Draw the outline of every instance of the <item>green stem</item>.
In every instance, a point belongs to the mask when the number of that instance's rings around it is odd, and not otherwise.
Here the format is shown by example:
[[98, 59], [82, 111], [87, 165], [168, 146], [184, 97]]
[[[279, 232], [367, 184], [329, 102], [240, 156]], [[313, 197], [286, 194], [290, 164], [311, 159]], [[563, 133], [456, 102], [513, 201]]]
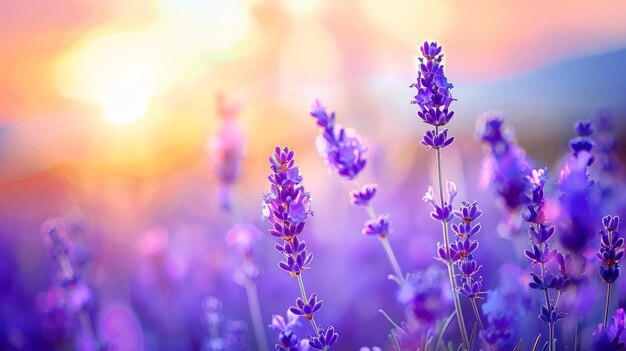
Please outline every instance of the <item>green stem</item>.
[[[457, 290], [456, 281], [454, 275], [454, 269], [450, 261], [446, 260], [449, 278], [453, 295], [454, 304], [457, 316], [457, 320], [462, 339], [465, 349], [469, 349], [469, 343], [462, 310]], [[441, 164], [441, 151], [437, 147], [436, 152], [438, 181], [440, 200], [440, 205], [444, 207], [443, 192], [443, 186]], [[442, 221], [442, 229], [444, 244], [444, 248], [448, 257], [450, 256], [449, 251], [449, 241], [447, 220]]]
[[[478, 326], [479, 326], [479, 330], [482, 331], [484, 330], [484, 326], [478, 310], [475, 298], [470, 298], [470, 299]], [[482, 340], [486, 351], [490, 351], [490, 349], [489, 345], [485, 340], [485, 339], [481, 337]]]
[[610, 301], [611, 289], [611, 284], [607, 284], [607, 289], [605, 305], [605, 309], [604, 318], [603, 322], [604, 330], [606, 330], [607, 326], [609, 310]]

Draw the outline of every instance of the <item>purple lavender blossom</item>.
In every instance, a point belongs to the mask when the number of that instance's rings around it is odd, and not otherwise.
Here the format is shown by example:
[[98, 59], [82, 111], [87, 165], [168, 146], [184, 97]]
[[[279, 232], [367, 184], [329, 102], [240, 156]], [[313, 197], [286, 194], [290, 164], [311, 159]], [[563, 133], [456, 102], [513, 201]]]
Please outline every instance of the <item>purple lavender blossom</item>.
[[382, 238], [386, 236], [391, 233], [391, 224], [390, 217], [385, 215], [380, 215], [375, 219], [366, 221], [362, 231], [363, 235], [370, 236], [378, 236]]
[[[302, 233], [307, 218], [313, 215], [310, 205], [310, 195], [304, 189], [302, 182], [303, 177], [299, 173], [299, 169], [295, 166], [294, 153], [286, 147], [282, 148], [276, 146], [273, 157], [269, 158], [271, 168], [273, 172], [268, 178], [270, 185], [270, 192], [263, 195], [263, 217], [268, 219], [273, 226], [269, 231], [270, 236], [282, 239], [282, 244], [275, 244], [275, 248], [285, 259], [279, 263], [279, 268], [289, 273], [293, 277], [297, 277], [302, 296], [297, 299], [295, 305], [288, 310], [293, 314], [303, 316], [311, 322], [315, 335], [307, 337], [310, 348], [326, 351], [336, 342], [338, 336], [331, 325], [327, 331], [323, 331], [316, 323], [314, 316], [322, 307], [322, 300], [318, 301], [315, 292], [307, 298], [301, 273], [308, 268], [312, 260], [312, 254], [307, 252], [305, 242], [300, 240], [298, 236]], [[276, 350], [292, 350], [299, 345], [297, 337], [288, 332], [280, 335]]]
[[354, 190], [350, 192], [350, 196], [352, 204], [360, 206], [367, 206], [376, 194], [377, 190], [377, 184], [368, 184], [364, 186], [359, 190]]
[[341, 176], [349, 180], [356, 178], [366, 165], [366, 161], [364, 154], [367, 150], [364, 146], [361, 139], [353, 129], [348, 129], [335, 125], [335, 113], [333, 112], [329, 115], [320, 101], [316, 100], [313, 104], [311, 110], [310, 115], [317, 120], [317, 125], [321, 127], [322, 131], [316, 140], [317, 147], [320, 154], [325, 161], [330, 170], [334, 170]]
[[338, 338], [338, 334], [334, 330], [333, 326], [329, 326], [326, 330], [320, 325], [316, 336], [311, 336], [307, 337], [310, 339], [309, 345], [312, 349], [317, 350], [323, 350], [321, 351], [329, 350], [331, 346], [335, 344]]
[[299, 316], [287, 311], [287, 322], [281, 315], [272, 315], [272, 321], [271, 328], [277, 330], [279, 334], [274, 350], [277, 351], [309, 351], [309, 344], [308, 340], [299, 338], [294, 331], [295, 327], [300, 325], [298, 320]]
[[600, 270], [602, 280], [608, 285], [612, 284], [619, 277], [619, 262], [623, 259], [625, 254], [624, 249], [624, 239], [619, 232], [619, 216], [605, 216], [602, 221], [604, 228], [600, 233], [601, 235], [600, 248], [596, 256], [602, 264]]
[[519, 229], [514, 220], [518, 218], [517, 213], [527, 201], [525, 194], [528, 190], [526, 176], [531, 170], [531, 162], [524, 151], [517, 143], [512, 132], [505, 129], [504, 119], [495, 113], [488, 113], [479, 118], [478, 129], [478, 135], [489, 152], [485, 156], [482, 167], [482, 185], [494, 188], [509, 215], [508, 225], [505, 234], [513, 234]]
[[455, 99], [452, 98], [450, 91], [453, 87], [447, 80], [444, 73], [442, 48], [435, 42], [425, 42], [420, 49], [423, 56], [419, 58], [420, 64], [416, 83], [410, 86], [418, 90], [411, 103], [418, 105], [420, 109], [417, 114], [423, 122], [436, 128], [427, 131], [420, 143], [427, 148], [440, 149], [450, 145], [454, 141], [454, 137], [449, 137], [447, 129], [440, 131], [440, 127], [444, 126], [450, 121], [455, 112], [449, 110], [450, 105]]

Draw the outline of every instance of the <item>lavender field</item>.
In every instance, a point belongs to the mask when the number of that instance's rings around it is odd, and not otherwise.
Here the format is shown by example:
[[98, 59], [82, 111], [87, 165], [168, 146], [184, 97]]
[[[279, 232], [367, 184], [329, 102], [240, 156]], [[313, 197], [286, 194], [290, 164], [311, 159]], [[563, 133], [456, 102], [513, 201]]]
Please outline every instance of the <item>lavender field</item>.
[[268, 1], [156, 0], [96, 2], [61, 0], [50, 4], [0, 2], [0, 350], [67, 351], [285, 351], [626, 350], [626, 243], [621, 231], [626, 225], [626, 140], [626, 42], [625, 5], [617, 1], [598, 6], [557, 1], [542, 5], [489, 2], [479, 6], [448, 1]]

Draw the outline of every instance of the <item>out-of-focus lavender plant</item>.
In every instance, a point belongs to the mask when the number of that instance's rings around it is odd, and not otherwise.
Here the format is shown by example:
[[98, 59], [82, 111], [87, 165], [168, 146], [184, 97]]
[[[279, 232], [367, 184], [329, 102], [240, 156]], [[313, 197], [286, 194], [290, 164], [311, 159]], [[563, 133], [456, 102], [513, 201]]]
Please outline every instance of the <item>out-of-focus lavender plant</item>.
[[308, 217], [313, 215], [310, 194], [305, 191], [299, 169], [295, 165], [294, 152], [286, 148], [275, 147], [273, 156], [269, 158], [271, 168], [273, 172], [268, 178], [270, 185], [270, 191], [263, 195], [262, 208], [263, 218], [268, 219], [272, 226], [268, 233], [274, 238], [283, 239], [280, 243], [275, 243], [275, 248], [285, 259], [279, 263], [279, 268], [297, 278], [301, 295], [289, 310], [296, 315], [301, 316], [310, 321], [314, 334], [307, 336], [311, 349], [327, 351], [337, 342], [338, 334], [331, 325], [326, 329], [316, 323], [314, 315], [321, 309], [323, 301], [317, 299], [317, 293], [307, 295], [302, 277], [302, 272], [308, 269], [313, 257], [307, 250], [305, 241], [299, 239]]
[[498, 288], [486, 292], [486, 300], [481, 307], [483, 312], [487, 319], [487, 326], [481, 335], [486, 342], [496, 347], [501, 347], [514, 335], [516, 322], [523, 318], [530, 306], [530, 299], [521, 281], [521, 274], [524, 272], [516, 266], [506, 265], [501, 268], [501, 279]]
[[591, 188], [595, 182], [589, 179], [588, 168], [594, 163], [595, 157], [591, 154], [595, 144], [591, 137], [594, 132], [594, 127], [590, 121], [583, 120], [575, 123], [575, 130], [578, 136], [570, 140], [569, 145], [572, 153], [558, 179], [558, 187], [561, 192], [560, 200], [562, 218], [559, 226], [560, 232], [559, 239], [564, 248], [574, 255], [580, 256], [590, 241], [595, 230], [593, 213], [590, 204]]
[[251, 318], [257, 343], [259, 350], [267, 350], [268, 345], [263, 325], [262, 313], [257, 290], [256, 281], [260, 274], [260, 267], [256, 264], [254, 251], [255, 245], [260, 239], [260, 231], [252, 225], [247, 224], [245, 225], [237, 225], [230, 229], [226, 236], [226, 242], [238, 252], [241, 264], [235, 273], [235, 281], [245, 288]]
[[620, 269], [619, 264], [624, 257], [624, 239], [619, 232], [619, 216], [605, 216], [602, 220], [603, 228], [600, 232], [601, 237], [600, 246], [597, 257], [602, 264], [600, 268], [600, 274], [603, 281], [607, 286], [605, 309], [603, 325], [606, 330], [609, 311], [612, 284], [616, 281], [619, 276]]
[[94, 305], [92, 288], [85, 281], [80, 267], [72, 262], [71, 257], [71, 246], [65, 230], [65, 222], [63, 218], [57, 218], [46, 221], [42, 226], [42, 234], [44, 244], [48, 249], [56, 267], [56, 283], [61, 289], [61, 305], [64, 312], [79, 319], [80, 329], [74, 332], [76, 347], [82, 350], [90, 351], [91, 350], [96, 351], [99, 347], [99, 342], [92, 321], [90, 308]]
[[596, 124], [597, 128], [596, 137], [597, 152], [596, 153], [599, 166], [597, 192], [599, 196], [596, 200], [596, 205], [600, 205], [604, 213], [611, 213], [615, 211], [616, 188], [620, 181], [618, 172], [619, 170], [619, 160], [616, 154], [618, 144], [614, 134], [614, 121], [612, 116], [608, 110], [604, 109], [599, 112]]
[[335, 171], [340, 176], [347, 180], [354, 181], [357, 189], [350, 192], [351, 204], [364, 207], [368, 212], [370, 219], [365, 222], [362, 232], [365, 236], [378, 237], [387, 255], [395, 275], [393, 278], [401, 287], [405, 279], [395, 254], [388, 240], [388, 236], [391, 232], [391, 221], [389, 215], [378, 215], [370, 203], [377, 191], [377, 184], [371, 184], [363, 185], [360, 180], [359, 175], [366, 165], [365, 153], [366, 149], [361, 139], [352, 128], [344, 128], [335, 124], [335, 112], [328, 113], [320, 101], [316, 100], [312, 106], [310, 114], [322, 131], [316, 140], [318, 151], [331, 171]]
[[206, 150], [210, 161], [216, 171], [220, 186], [218, 190], [219, 204], [234, 216], [237, 214], [233, 212], [231, 197], [231, 188], [235, 181], [239, 178], [245, 143], [245, 136], [243, 131], [236, 120], [241, 108], [239, 103], [228, 104], [225, 97], [220, 94], [217, 98], [217, 113], [222, 123], [206, 145]]
[[252, 225], [242, 224], [231, 195], [232, 189], [240, 174], [240, 167], [245, 141], [245, 137], [243, 131], [236, 120], [241, 105], [237, 103], [227, 104], [224, 95], [218, 95], [217, 103], [218, 111], [222, 124], [210, 140], [208, 150], [220, 184], [219, 197], [221, 207], [229, 213], [233, 226], [226, 235], [226, 242], [237, 251], [240, 256], [240, 265], [235, 274], [235, 281], [245, 288], [254, 332], [259, 350], [266, 351], [268, 347], [256, 283], [260, 270], [254, 259], [254, 247], [260, 237], [260, 232]]
[[202, 346], [202, 351], [242, 351], [247, 350], [247, 340], [246, 338], [247, 326], [245, 322], [237, 320], [229, 320], [224, 323], [224, 316], [222, 313], [222, 302], [214, 296], [210, 296], [205, 299], [202, 305], [203, 315], [203, 321], [207, 329], [207, 334]]
[[626, 337], [625, 326], [626, 314], [623, 308], [620, 308], [615, 311], [613, 317], [613, 323], [609, 325], [603, 324], [599, 324], [593, 335], [590, 348], [594, 351], [619, 350], [626, 350]]
[[532, 168], [532, 164], [525, 152], [516, 142], [513, 131], [504, 124], [504, 120], [499, 114], [491, 112], [484, 115], [479, 119], [478, 130], [478, 135], [488, 151], [483, 161], [481, 182], [485, 186], [489, 186], [495, 189], [508, 216], [502, 226], [500, 232], [507, 236], [513, 235], [519, 231], [520, 227], [519, 212], [526, 202], [527, 183], [526, 178]]
[[448, 231], [448, 222], [453, 218], [452, 209], [452, 202], [457, 193], [453, 182], [447, 182], [448, 201], [444, 201], [443, 186], [441, 167], [441, 150], [449, 145], [454, 141], [454, 137], [448, 135], [448, 129], [440, 129], [451, 120], [454, 112], [449, 109], [450, 105], [454, 100], [450, 91], [453, 86], [447, 80], [444, 73], [442, 62], [443, 58], [442, 47], [435, 42], [425, 42], [421, 48], [422, 57], [419, 58], [420, 62], [417, 80], [411, 87], [417, 88], [417, 93], [411, 103], [419, 106], [418, 115], [423, 122], [435, 128], [427, 131], [420, 143], [428, 149], [434, 149], [436, 153], [438, 182], [439, 202], [435, 199], [434, 191], [431, 186], [424, 199], [433, 205], [434, 210], [431, 214], [432, 218], [442, 223], [443, 251], [453, 294], [456, 316], [464, 348], [469, 349], [469, 339], [457, 290], [457, 286], [454, 274], [453, 262], [451, 258], [450, 245]]
[[[570, 284], [566, 264], [567, 257], [557, 250], [550, 247], [549, 241], [554, 235], [556, 228], [548, 224], [544, 207], [546, 202], [544, 190], [546, 175], [544, 169], [535, 169], [528, 177], [530, 192], [529, 197], [530, 201], [522, 213], [522, 217], [529, 225], [529, 234], [531, 249], [525, 250], [525, 254], [532, 264], [530, 288], [544, 292], [545, 304], [541, 306], [539, 318], [548, 324], [549, 330], [548, 347], [550, 351], [555, 350], [555, 326], [558, 321], [566, 317], [566, 314], [557, 309], [559, 300], [562, 294], [566, 292]], [[558, 266], [558, 272], [549, 272], [547, 264], [556, 259]], [[550, 290], [556, 291], [557, 295], [554, 301], [550, 295]]]

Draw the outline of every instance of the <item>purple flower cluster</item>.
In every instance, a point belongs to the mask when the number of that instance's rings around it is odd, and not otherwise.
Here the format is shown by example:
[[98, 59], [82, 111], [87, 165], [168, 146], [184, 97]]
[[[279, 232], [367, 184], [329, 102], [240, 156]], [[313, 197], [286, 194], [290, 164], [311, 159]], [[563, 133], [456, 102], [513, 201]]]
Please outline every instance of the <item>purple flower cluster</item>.
[[489, 151], [484, 160], [483, 165], [483, 184], [492, 186], [503, 201], [506, 209], [509, 213], [516, 213], [526, 202], [527, 183], [526, 176], [531, 171], [531, 162], [528, 158], [524, 150], [517, 144], [513, 135], [505, 130], [504, 119], [497, 115], [493, 114], [489, 114], [485, 116], [478, 133], [484, 145], [486, 145]]
[[600, 232], [601, 236], [600, 244], [600, 248], [597, 254], [597, 257], [602, 264], [600, 268], [601, 277], [604, 282], [609, 285], [616, 281], [619, 275], [619, 262], [623, 259], [625, 254], [624, 247], [624, 239], [619, 232], [619, 216], [605, 216], [602, 220], [604, 229]]
[[410, 86], [418, 90], [411, 103], [418, 105], [420, 109], [417, 113], [422, 121], [434, 127], [434, 129], [426, 132], [421, 142], [422, 145], [428, 148], [440, 149], [449, 145], [454, 141], [454, 137], [448, 136], [448, 130], [444, 129], [440, 132], [440, 127], [444, 126], [450, 121], [455, 112], [449, 110], [450, 105], [455, 99], [452, 98], [450, 90], [454, 87], [448, 82], [444, 72], [442, 48], [435, 42], [425, 42], [421, 48], [422, 57], [419, 58], [420, 62], [417, 81]]
[[570, 140], [571, 157], [567, 162], [559, 177], [558, 186], [562, 194], [559, 199], [563, 213], [561, 232], [559, 238], [563, 246], [571, 253], [580, 254], [590, 241], [594, 231], [594, 217], [590, 204], [590, 190], [594, 182], [589, 179], [588, 170], [595, 160], [592, 151], [595, 145], [591, 137], [595, 129], [590, 121], [578, 121], [575, 125], [575, 130], [578, 136]]
[[[300, 240], [298, 236], [303, 231], [306, 219], [313, 214], [310, 204], [310, 194], [305, 192], [302, 182], [303, 177], [299, 174], [299, 169], [295, 166], [294, 153], [286, 147], [282, 148], [276, 146], [273, 157], [269, 158], [271, 168], [273, 172], [268, 178], [270, 185], [270, 192], [263, 195], [263, 217], [268, 219], [273, 226], [269, 231], [270, 236], [283, 239], [282, 243], [275, 244], [275, 249], [284, 256], [284, 261], [279, 262], [279, 267], [293, 277], [297, 277], [302, 295], [289, 310], [293, 314], [304, 317], [310, 321], [315, 333], [313, 336], [308, 335], [309, 345], [312, 349], [326, 351], [337, 341], [338, 335], [331, 325], [326, 330], [316, 324], [314, 314], [320, 310], [323, 302], [317, 299], [317, 294], [313, 293], [310, 297], [306, 296], [301, 275], [302, 271], [309, 268], [313, 255], [307, 251], [305, 242]], [[281, 340], [288, 341], [294, 337], [290, 335], [289, 340]], [[276, 350], [280, 350], [279, 346], [280, 340]]]
[[316, 140], [317, 147], [320, 154], [330, 169], [335, 171], [341, 176], [349, 180], [356, 178], [366, 165], [366, 160], [364, 154], [367, 150], [364, 146], [361, 139], [353, 129], [343, 127], [335, 125], [335, 111], [329, 115], [320, 101], [316, 100], [313, 104], [311, 110], [310, 115], [315, 118], [318, 126], [323, 130]]

